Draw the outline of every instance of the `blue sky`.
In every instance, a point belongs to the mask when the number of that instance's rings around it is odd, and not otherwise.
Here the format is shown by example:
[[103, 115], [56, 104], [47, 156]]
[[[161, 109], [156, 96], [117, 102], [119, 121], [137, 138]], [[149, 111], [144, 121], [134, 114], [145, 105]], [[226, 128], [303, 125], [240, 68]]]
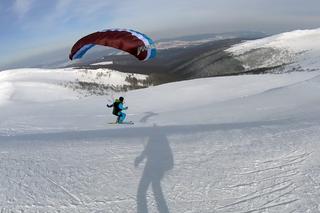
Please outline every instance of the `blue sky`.
[[114, 27], [135, 29], [146, 33], [155, 39], [191, 34], [212, 33], [231, 31], [263, 31], [269, 33], [274, 33], [298, 29], [315, 28], [320, 27], [320, 0], [314, 0], [187, 0], [93, 0], [0, 0], [0, 40], [1, 44], [0, 59], [0, 65], [11, 63], [26, 57], [65, 47], [70, 47], [79, 38], [91, 32]]

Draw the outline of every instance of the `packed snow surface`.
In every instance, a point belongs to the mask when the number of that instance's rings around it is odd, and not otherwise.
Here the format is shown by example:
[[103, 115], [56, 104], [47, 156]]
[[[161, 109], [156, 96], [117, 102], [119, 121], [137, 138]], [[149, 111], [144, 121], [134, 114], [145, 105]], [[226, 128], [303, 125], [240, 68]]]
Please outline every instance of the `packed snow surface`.
[[[1, 212], [189, 212], [238, 212], [320, 212], [320, 106], [320, 72], [295, 72], [283, 74], [249, 75], [211, 78], [186, 81], [106, 96], [79, 97], [77, 93], [63, 86], [63, 82], [75, 79], [75, 70], [15, 70], [0, 72], [0, 187], [0, 204]], [[120, 125], [108, 124], [116, 120], [105, 105], [121, 95], [125, 97], [125, 105], [129, 106], [126, 119], [134, 121], [135, 125]]]
[[241, 61], [247, 70], [261, 68], [274, 67], [286, 65], [284, 69], [287, 71], [299, 71], [304, 70], [308, 71], [313, 70], [320, 70], [320, 27], [319, 29], [305, 30], [300, 30], [284, 33], [261, 39], [245, 42], [234, 46], [226, 51], [237, 57]]

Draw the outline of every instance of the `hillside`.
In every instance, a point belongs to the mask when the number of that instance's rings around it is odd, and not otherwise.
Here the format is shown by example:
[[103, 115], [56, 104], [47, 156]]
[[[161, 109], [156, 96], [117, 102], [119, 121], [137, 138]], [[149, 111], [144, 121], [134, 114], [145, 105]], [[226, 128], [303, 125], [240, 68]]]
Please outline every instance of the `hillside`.
[[250, 71], [260, 69], [270, 69], [275, 68], [274, 71], [277, 72], [304, 71], [309, 71], [320, 70], [320, 64], [319, 60], [320, 56], [320, 29], [316, 29], [312, 30], [300, 30], [284, 33], [261, 39], [242, 43], [234, 46], [226, 51], [232, 54], [235, 58], [241, 62], [246, 71]]
[[[0, 128], [0, 159], [1, 211], [48, 212], [155, 212], [251, 212], [319, 212], [319, 186], [320, 178], [319, 161], [319, 146], [320, 116], [319, 104], [320, 72], [295, 72], [284, 74], [247, 75], [200, 79], [169, 84], [126, 92], [109, 94], [104, 96], [84, 96], [69, 88], [63, 86], [62, 82], [74, 81], [77, 71], [63, 70], [22, 70], [0, 72], [1, 83]], [[120, 95], [123, 95], [129, 108], [127, 112], [128, 120], [134, 121], [136, 125], [112, 125], [107, 123], [115, 119], [105, 105]]]
[[[140, 63], [126, 55], [118, 56], [111, 56], [104, 59], [108, 61], [113, 61], [112, 64], [102, 66], [88, 65], [83, 65], [79, 67], [93, 69], [101, 67], [118, 70], [124, 72], [130, 72], [146, 74], [152, 74], [155, 81], [160, 83], [181, 80], [218, 76], [235, 75], [247, 73], [279, 73], [297, 71], [314, 71], [320, 69], [319, 59], [320, 55], [320, 39], [319, 29], [312, 30], [301, 30], [284, 33], [254, 40], [244, 37], [216, 40], [203, 40], [191, 42], [185, 41], [163, 43], [162, 47], [172, 45], [176, 48], [160, 48], [158, 59], [144, 63]], [[161, 42], [158, 46], [161, 47]]]

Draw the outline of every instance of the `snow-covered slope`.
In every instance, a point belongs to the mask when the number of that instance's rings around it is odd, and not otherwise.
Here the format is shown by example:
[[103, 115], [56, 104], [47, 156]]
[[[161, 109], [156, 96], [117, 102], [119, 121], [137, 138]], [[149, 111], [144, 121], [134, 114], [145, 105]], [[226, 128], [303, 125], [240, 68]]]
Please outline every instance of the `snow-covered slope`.
[[92, 83], [112, 88], [121, 87], [130, 85], [128, 78], [134, 78], [138, 80], [144, 80], [148, 77], [146, 75], [132, 74], [128, 74], [110, 70], [102, 69], [92, 70], [70, 69], [17, 69], [0, 72], [0, 85], [1, 90], [0, 95], [0, 105], [8, 102], [9, 101], [15, 102], [19, 101], [26, 102], [44, 102], [78, 99], [79, 91], [75, 91], [78, 87], [75, 86], [82, 83], [88, 84]]
[[315, 29], [311, 30], [300, 30], [284, 33], [277, 35], [257, 40], [244, 42], [244, 43], [236, 45], [226, 51], [236, 56], [234, 57], [241, 61], [246, 70], [249, 70], [261, 68], [275, 67], [285, 65], [282, 69], [285, 71], [320, 70], [320, 29]]
[[[49, 71], [23, 70], [0, 72], [1, 90], [0, 123], [0, 208], [2, 212], [175, 212], [284, 212], [320, 212], [320, 167], [319, 147], [320, 134], [320, 72], [293, 72], [285, 74], [250, 75], [200, 79], [169, 84], [105, 96], [94, 96], [78, 98], [77, 92], [62, 86], [60, 82], [75, 80], [75, 73], [69, 70]], [[129, 106], [128, 119], [134, 121], [135, 125], [113, 125], [108, 123], [115, 120], [105, 105], [122, 94], [125, 98], [125, 104]]]

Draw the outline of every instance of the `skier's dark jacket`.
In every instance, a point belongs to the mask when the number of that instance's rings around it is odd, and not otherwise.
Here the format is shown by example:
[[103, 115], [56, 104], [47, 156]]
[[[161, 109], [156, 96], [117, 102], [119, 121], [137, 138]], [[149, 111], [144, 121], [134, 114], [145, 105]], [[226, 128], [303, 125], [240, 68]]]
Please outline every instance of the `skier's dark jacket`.
[[119, 111], [120, 113], [123, 109], [123, 103], [118, 99], [116, 99], [114, 103], [112, 105], [108, 105], [108, 107], [113, 107], [113, 114], [117, 116], [119, 116]]

